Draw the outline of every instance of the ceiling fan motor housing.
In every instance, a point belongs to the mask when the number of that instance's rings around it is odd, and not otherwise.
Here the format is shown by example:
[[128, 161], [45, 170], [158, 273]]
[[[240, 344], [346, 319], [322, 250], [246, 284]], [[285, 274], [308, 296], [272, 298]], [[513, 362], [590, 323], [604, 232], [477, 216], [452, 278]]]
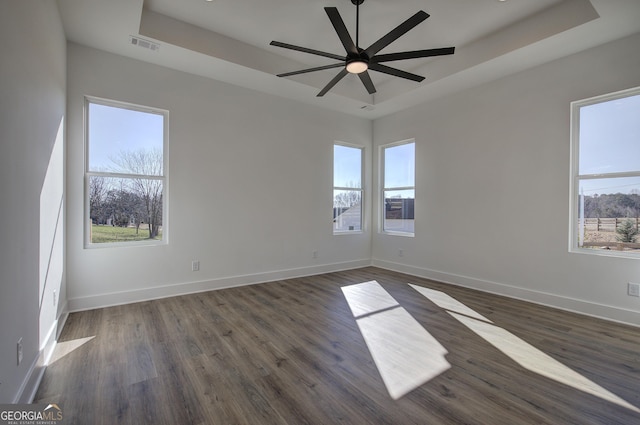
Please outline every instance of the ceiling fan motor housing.
[[361, 51], [358, 54], [350, 53], [347, 55], [346, 60], [346, 64], [356, 61], [361, 62], [369, 63], [370, 59], [362, 49], [358, 49]]

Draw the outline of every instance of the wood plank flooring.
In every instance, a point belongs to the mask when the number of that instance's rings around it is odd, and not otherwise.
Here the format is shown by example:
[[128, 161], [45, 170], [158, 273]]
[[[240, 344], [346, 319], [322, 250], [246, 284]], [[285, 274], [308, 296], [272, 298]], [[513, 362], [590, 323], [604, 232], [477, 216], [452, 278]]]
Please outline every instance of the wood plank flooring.
[[[520, 339], [636, 407], [640, 408], [640, 329], [370, 267], [361, 269], [190, 295], [70, 314], [61, 336], [58, 351], [78, 340], [81, 345], [52, 363], [46, 371], [34, 402], [60, 404], [67, 424], [407, 424], [640, 424], [639, 413], [526, 369], [407, 284], [409, 283], [442, 291]], [[395, 401], [389, 395], [340, 287], [375, 280], [446, 349], [451, 368]]]

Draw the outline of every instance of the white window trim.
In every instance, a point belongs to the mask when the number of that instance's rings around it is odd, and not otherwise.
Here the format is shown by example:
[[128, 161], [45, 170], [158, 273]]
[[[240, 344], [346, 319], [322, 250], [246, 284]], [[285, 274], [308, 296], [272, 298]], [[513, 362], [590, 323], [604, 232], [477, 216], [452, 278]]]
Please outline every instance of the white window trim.
[[[83, 134], [84, 162], [83, 166], [84, 174], [84, 233], [83, 237], [85, 249], [121, 248], [126, 247], [156, 246], [167, 245], [169, 241], [169, 184], [169, 148], [169, 111], [158, 108], [91, 96], [85, 96], [83, 108]], [[162, 115], [163, 119], [163, 176], [144, 176], [145, 179], [156, 180], [161, 180], [163, 189], [163, 209], [162, 240], [149, 240], [124, 242], [94, 243], [90, 241], [91, 228], [89, 206], [90, 188], [89, 181], [92, 176], [97, 176], [131, 178], [138, 178], [142, 176], [133, 174], [89, 171], [89, 107], [91, 103], [107, 106]]]
[[[411, 238], [415, 237], [415, 200], [417, 196], [415, 182], [415, 174], [414, 177], [414, 186], [397, 187], [385, 188], [385, 163], [386, 159], [384, 153], [386, 148], [398, 146], [413, 143], [416, 148], [415, 138], [411, 138], [382, 145], [380, 145], [378, 154], [379, 162], [378, 166], [379, 172], [379, 195], [380, 199], [378, 207], [379, 211], [378, 228], [378, 233], [393, 236], [409, 237]], [[385, 191], [396, 190], [410, 190], [410, 189], [414, 190], [414, 232], [408, 232], [385, 230], [384, 227], [384, 223], [386, 211], [385, 200]], [[415, 155], [414, 157], [414, 169], [415, 167]]]
[[570, 202], [569, 209], [570, 213], [569, 232], [569, 252], [574, 253], [625, 258], [640, 259], [640, 254], [626, 251], [606, 250], [599, 250], [580, 247], [578, 242], [579, 238], [579, 226], [580, 214], [579, 195], [580, 180], [609, 178], [632, 177], [640, 177], [640, 170], [635, 172], [622, 172], [579, 175], [580, 123], [580, 108], [586, 106], [592, 105], [630, 96], [640, 95], [640, 87], [634, 88], [571, 102], [570, 121], [571, 121], [570, 136], [571, 141], [570, 152], [571, 163], [570, 164]]
[[[333, 235], [341, 236], [342, 235], [348, 235], [361, 234], [365, 232], [365, 192], [364, 188], [365, 164], [365, 147], [361, 145], [352, 144], [340, 141], [334, 141], [332, 148], [332, 179], [335, 179], [335, 169], [333, 168], [335, 163], [335, 145], [343, 146], [345, 147], [359, 149], [361, 153], [361, 170], [360, 188], [356, 190], [359, 190], [361, 195], [361, 211], [360, 216], [361, 230], [345, 230], [339, 231], [333, 230]], [[332, 195], [337, 190], [353, 190], [354, 188], [335, 186], [333, 186]], [[332, 218], [332, 224], [333, 222], [333, 216]]]

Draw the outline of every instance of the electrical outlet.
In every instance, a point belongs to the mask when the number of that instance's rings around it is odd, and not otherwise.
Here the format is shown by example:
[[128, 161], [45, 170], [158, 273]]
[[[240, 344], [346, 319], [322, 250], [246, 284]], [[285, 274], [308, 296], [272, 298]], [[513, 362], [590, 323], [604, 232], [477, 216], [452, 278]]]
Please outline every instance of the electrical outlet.
[[640, 297], [640, 284], [636, 283], [628, 282], [628, 294], [629, 296]]
[[17, 365], [19, 366], [21, 363], [23, 359], [23, 340], [24, 339], [20, 338], [17, 343]]
[[404, 250], [402, 249], [398, 249], [398, 255], [399, 257], [403, 257], [404, 255]]
[[312, 258], [316, 259], [317, 257], [318, 259], [318, 251], [315, 251], [315, 249], [312, 253]]
[[200, 267], [200, 263], [199, 260], [195, 260], [193, 261], [192, 262], [192, 271], [199, 271]]

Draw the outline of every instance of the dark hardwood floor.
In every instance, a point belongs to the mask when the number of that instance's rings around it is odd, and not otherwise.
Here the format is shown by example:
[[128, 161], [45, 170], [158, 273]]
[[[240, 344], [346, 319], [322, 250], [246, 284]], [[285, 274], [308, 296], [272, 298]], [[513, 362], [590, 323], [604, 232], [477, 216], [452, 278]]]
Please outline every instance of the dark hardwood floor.
[[[640, 424], [640, 413], [527, 369], [455, 319], [447, 311], [416, 292], [408, 283], [443, 291], [513, 335], [634, 406], [640, 409], [640, 329], [369, 267], [361, 269], [189, 295], [70, 314], [63, 331], [52, 364], [48, 366], [34, 402], [60, 404], [67, 424], [488, 424]], [[372, 280], [376, 281], [448, 351], [449, 369], [395, 401], [389, 395], [340, 287]], [[63, 356], [64, 350], [75, 344], [79, 346]]]

